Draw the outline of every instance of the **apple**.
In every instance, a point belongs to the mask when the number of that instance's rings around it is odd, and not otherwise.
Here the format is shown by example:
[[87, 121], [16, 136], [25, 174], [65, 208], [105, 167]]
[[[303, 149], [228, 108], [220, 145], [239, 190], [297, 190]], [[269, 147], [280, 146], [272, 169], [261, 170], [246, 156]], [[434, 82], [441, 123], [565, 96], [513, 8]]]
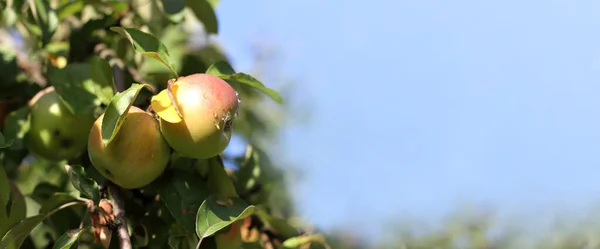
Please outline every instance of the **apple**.
[[241, 224], [240, 226], [241, 221], [237, 221], [232, 223], [229, 227], [225, 229], [227, 231], [219, 232], [215, 235], [216, 245], [217, 243], [217, 249], [235, 249], [239, 248], [242, 243], [241, 230]]
[[89, 134], [88, 143], [88, 154], [92, 164], [104, 177], [123, 188], [129, 189], [140, 188], [150, 183], [160, 176], [168, 164], [171, 150], [161, 134], [158, 122], [152, 115], [135, 106], [131, 106], [118, 132], [111, 142], [105, 148], [102, 138], [102, 131], [101, 126], [104, 115], [103, 113], [94, 123]]
[[172, 94], [177, 108], [181, 114], [181, 122], [170, 122], [160, 117], [160, 129], [168, 144], [177, 152], [189, 158], [204, 159], [219, 155], [228, 145], [231, 138], [233, 124], [237, 115], [239, 100], [236, 92], [227, 82], [216, 76], [198, 73], [177, 78], [173, 83]]
[[9, 231], [12, 226], [20, 221], [26, 217], [26, 204], [25, 199], [23, 195], [15, 184], [11, 180], [9, 183], [10, 189], [12, 193], [12, 203], [10, 209], [10, 214], [7, 218], [7, 213], [5, 207], [0, 207], [0, 239]]
[[72, 113], [55, 90], [53, 86], [40, 90], [31, 100], [30, 122], [30, 129], [28, 135], [28, 146], [33, 154], [38, 155], [47, 159], [54, 161], [66, 160], [75, 158], [85, 151], [88, 133], [94, 121], [94, 117], [90, 114], [89, 116], [78, 116]]

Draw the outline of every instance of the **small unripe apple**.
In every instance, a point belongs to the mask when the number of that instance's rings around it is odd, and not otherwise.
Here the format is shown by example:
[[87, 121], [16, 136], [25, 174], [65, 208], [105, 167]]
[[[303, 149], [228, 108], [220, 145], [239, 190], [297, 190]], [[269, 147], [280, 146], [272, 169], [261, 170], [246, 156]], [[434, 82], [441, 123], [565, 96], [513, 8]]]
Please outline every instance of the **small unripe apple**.
[[174, 123], [161, 118], [160, 123], [161, 131], [165, 139], [174, 150], [187, 157], [199, 159], [206, 159], [220, 154], [229, 144], [231, 137], [233, 124], [237, 115], [239, 100], [236, 92], [227, 82], [216, 76], [205, 74], [194, 74], [187, 76], [179, 77], [173, 84], [173, 95], [177, 108], [181, 114], [181, 121]]
[[56, 161], [72, 159], [84, 152], [86, 145], [88, 133], [94, 121], [92, 114], [88, 116], [77, 116], [70, 111], [54, 88], [51, 86], [41, 91], [31, 99], [30, 128], [28, 135], [28, 146], [33, 153], [50, 160]]
[[7, 216], [6, 208], [4, 206], [0, 207], [0, 239], [9, 231], [12, 226], [20, 221], [26, 217], [26, 204], [25, 199], [23, 195], [15, 184], [11, 181], [9, 181], [9, 186], [13, 196], [11, 205], [10, 209], [10, 213], [8, 217]]
[[99, 117], [95, 122], [89, 134], [88, 145], [88, 152], [91, 163], [103, 176], [117, 185], [127, 189], [140, 188], [150, 183], [160, 176], [168, 164], [171, 150], [161, 134], [158, 122], [152, 115], [135, 106], [131, 106], [118, 132], [111, 142], [105, 147], [102, 140], [102, 133], [101, 126], [104, 114]]
[[217, 246], [217, 249], [238, 249], [242, 243], [241, 230], [241, 221], [236, 221], [229, 226], [225, 231], [215, 234], [215, 238]]

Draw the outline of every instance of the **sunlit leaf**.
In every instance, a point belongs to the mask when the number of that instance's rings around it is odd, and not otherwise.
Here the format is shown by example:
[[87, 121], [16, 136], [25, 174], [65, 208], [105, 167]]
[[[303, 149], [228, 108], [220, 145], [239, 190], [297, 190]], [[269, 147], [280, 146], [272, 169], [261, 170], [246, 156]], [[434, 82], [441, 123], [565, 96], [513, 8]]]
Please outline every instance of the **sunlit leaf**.
[[322, 235], [318, 234], [314, 234], [316, 235], [305, 235], [294, 237], [288, 239], [283, 242], [283, 246], [287, 248], [296, 248], [300, 246], [304, 245], [308, 243], [312, 243], [314, 242], [319, 243], [324, 245], [326, 244], [325, 239]]
[[56, 240], [54, 244], [53, 249], [69, 249], [79, 238], [83, 233], [84, 229], [83, 228], [80, 228], [76, 229], [70, 230], [66, 232]]
[[41, 30], [42, 36], [42, 45], [46, 45], [50, 40], [54, 34], [58, 25], [58, 18], [56, 12], [52, 9], [47, 0], [34, 0], [28, 2], [33, 3], [30, 6], [34, 12], [34, 17], [39, 26]]
[[234, 69], [226, 62], [222, 61], [212, 64], [206, 71], [206, 73], [217, 76], [226, 81], [230, 83], [234, 83], [243, 84], [254, 88], [262, 92], [281, 105], [283, 101], [280, 95], [277, 91], [267, 87], [263, 85], [263, 83], [258, 80], [250, 75], [243, 73], [235, 73]]
[[100, 99], [102, 103], [108, 105], [114, 96], [113, 85], [114, 85], [112, 69], [107, 61], [103, 59], [98, 56], [93, 56], [91, 61], [91, 70], [90, 75], [93, 80], [96, 84], [94, 84], [94, 88], [96, 96]]
[[177, 77], [177, 73], [174, 68], [174, 67], [170, 62], [168, 50], [167, 48], [159, 39], [152, 35], [134, 28], [111, 27], [111, 30], [120, 34], [126, 38], [130, 41], [135, 51], [147, 56], [151, 57], [161, 62], [171, 70], [173, 74]]
[[122, 92], [116, 94], [112, 99], [110, 103], [107, 107], [103, 117], [101, 129], [102, 131], [102, 137], [104, 145], [107, 146], [114, 138], [118, 132], [121, 126], [125, 119], [126, 114], [133, 103], [135, 99], [141, 90], [144, 86], [149, 87], [145, 84], [138, 84], [136, 83], [131, 85], [131, 87]]
[[201, 239], [212, 235], [236, 221], [240, 220], [249, 216], [253, 213], [255, 208], [253, 205], [249, 205], [240, 198], [232, 198], [232, 206], [224, 206], [218, 203], [216, 198], [213, 196], [209, 196], [198, 209], [196, 220], [196, 233]]

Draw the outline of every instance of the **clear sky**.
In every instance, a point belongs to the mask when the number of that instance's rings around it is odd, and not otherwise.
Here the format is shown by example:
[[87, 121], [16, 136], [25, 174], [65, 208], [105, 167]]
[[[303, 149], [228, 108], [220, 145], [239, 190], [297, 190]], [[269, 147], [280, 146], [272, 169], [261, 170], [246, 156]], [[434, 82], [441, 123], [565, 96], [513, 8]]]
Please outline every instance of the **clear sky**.
[[[449, 1], [417, 0], [362, 1], [270, 0], [241, 1], [223, 0], [216, 11], [221, 23], [220, 39], [240, 68], [248, 61], [248, 42], [264, 34], [279, 46], [284, 57], [283, 69], [293, 77], [301, 78], [302, 98], [311, 99], [312, 119], [308, 125], [286, 130], [282, 141], [289, 159], [304, 169], [307, 175], [303, 184], [294, 187], [303, 216], [324, 229], [357, 222], [365, 232], [372, 232], [382, 225], [388, 215], [404, 216], [419, 215], [423, 217], [449, 212], [463, 202], [491, 204], [506, 210], [573, 210], [593, 204], [600, 194], [600, 1], [556, 0], [514, 0], [494, 1], [460, 0]], [[277, 83], [263, 82], [274, 87]]]

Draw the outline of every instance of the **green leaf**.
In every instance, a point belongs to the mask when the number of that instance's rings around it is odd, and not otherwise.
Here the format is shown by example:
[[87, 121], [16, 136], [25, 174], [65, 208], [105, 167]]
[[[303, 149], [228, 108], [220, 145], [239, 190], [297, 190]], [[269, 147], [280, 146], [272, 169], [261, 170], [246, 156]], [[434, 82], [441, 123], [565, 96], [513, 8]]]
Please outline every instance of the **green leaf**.
[[206, 73], [217, 76], [226, 81], [230, 83], [244, 84], [252, 87], [262, 92], [278, 103], [280, 104], [284, 103], [280, 95], [277, 91], [264, 86], [262, 82], [255, 78], [250, 75], [243, 73], [235, 73], [231, 65], [223, 61], [218, 62], [213, 64], [206, 70]]
[[181, 225], [188, 233], [193, 234], [195, 233], [195, 226], [194, 222], [198, 208], [209, 195], [209, 190], [207, 185], [202, 179], [186, 171], [177, 169], [165, 171], [165, 173], [152, 185], [155, 185], [161, 199], [165, 204], [179, 225]]
[[238, 196], [234, 185], [232, 181], [225, 170], [223, 163], [219, 155], [205, 160], [209, 161], [208, 162], [208, 182], [212, 196], [214, 196], [218, 202], [225, 205], [229, 202], [230, 198], [234, 198]]
[[80, 116], [88, 116], [92, 115], [97, 105], [98, 98], [95, 93], [95, 83], [90, 76], [91, 74], [91, 66], [87, 63], [70, 63], [63, 69], [53, 68], [49, 69], [49, 77], [55, 89], [69, 110], [74, 114]]
[[283, 246], [287, 248], [296, 248], [305, 244], [315, 242], [326, 246], [325, 237], [319, 234], [315, 234], [313, 235], [303, 235], [295, 237], [290, 238], [286, 240], [283, 242]]
[[185, 0], [162, 0], [163, 11], [164, 11], [168, 18], [172, 21], [176, 23], [179, 23], [185, 16], [185, 12], [182, 11], [185, 9]]
[[218, 2], [219, 4], [220, 0], [207, 0], [207, 1], [212, 7], [214, 9], [218, 6]]
[[137, 96], [141, 90], [144, 86], [149, 87], [145, 84], [141, 84], [133, 83], [131, 87], [122, 92], [116, 94], [112, 99], [105, 111], [101, 126], [103, 143], [106, 146], [112, 141], [118, 132], [121, 126], [125, 119], [125, 115], [135, 100]]
[[178, 73], [174, 70], [174, 66], [170, 62], [169, 53], [166, 46], [158, 39], [154, 36], [134, 28], [110, 27], [111, 30], [120, 34], [126, 38], [130, 41], [135, 51], [147, 56], [151, 57], [161, 62], [168, 67], [175, 76], [178, 77]]
[[70, 2], [64, 4], [58, 8], [57, 12], [57, 16], [59, 20], [62, 20], [69, 16], [73, 15], [80, 12], [85, 7], [85, 3], [83, 0], [79, 0], [77, 1], [73, 1], [75, 2], [69, 1]]
[[259, 154], [254, 151], [253, 147], [250, 144], [247, 149], [245, 158], [239, 169], [235, 172], [236, 180], [236, 188], [238, 192], [242, 195], [253, 188], [259, 182], [261, 174], [261, 168], [259, 162]]
[[8, 139], [8, 141], [0, 131], [0, 149], [10, 147], [13, 143], [15, 139]]
[[26, 218], [13, 226], [4, 236], [0, 242], [0, 248], [15, 249], [20, 248], [23, 242], [32, 230], [40, 224], [47, 216], [47, 214], [38, 214], [38, 215]]
[[100, 194], [98, 189], [98, 185], [93, 179], [86, 177], [85, 172], [83, 167], [78, 165], [64, 165], [70, 178], [71, 182], [76, 189], [89, 198], [94, 201], [95, 204], [98, 205], [100, 200]]
[[49, 6], [49, 1], [45, 0], [34, 0], [29, 2], [34, 4], [29, 7], [36, 12], [34, 12], [34, 17], [36, 21], [41, 29], [42, 35], [42, 45], [44, 46], [49, 42], [53, 35], [58, 25], [58, 18], [54, 10]]
[[186, 0], [186, 4], [193, 12], [196, 16], [203, 24], [206, 31], [210, 34], [218, 34], [218, 21], [215, 13], [213, 7], [207, 0]]
[[282, 105], [283, 101], [280, 95], [277, 91], [272, 89], [265, 86], [258, 80], [250, 75], [243, 73], [237, 73], [233, 75], [223, 75], [218, 77], [229, 82], [234, 82], [247, 85], [252, 87], [262, 92], [278, 103]]
[[79, 238], [83, 233], [81, 233], [85, 230], [83, 228], [80, 228], [76, 229], [70, 230], [66, 232], [60, 237], [56, 240], [54, 244], [53, 249], [69, 249]]
[[300, 234], [299, 231], [291, 225], [289, 223], [286, 219], [281, 218], [272, 216], [265, 211], [264, 208], [257, 208], [256, 213], [259, 218], [266, 224], [273, 229], [278, 232], [278, 234], [284, 238], [289, 238], [301, 235]]
[[[12, 205], [9, 201], [9, 200], [11, 196], [12, 192], [10, 191], [9, 180], [3, 167], [2, 166], [1, 161], [0, 163], [0, 208], [6, 210], [10, 210]], [[1, 233], [0, 236], [2, 235]]]
[[249, 205], [240, 198], [232, 198], [232, 205], [229, 207], [218, 204], [217, 199], [213, 196], [209, 196], [198, 209], [196, 220], [196, 233], [201, 239], [212, 235], [236, 221], [243, 219], [249, 216], [253, 213], [255, 208], [253, 205]]
[[96, 84], [94, 84], [94, 89], [96, 96], [100, 99], [103, 104], [108, 105], [114, 96], [113, 85], [114, 85], [112, 69], [107, 61], [98, 56], [93, 56], [91, 64], [91, 77]]
[[187, 248], [186, 243], [186, 239], [188, 238], [184, 235], [171, 235], [168, 240], [168, 244], [170, 248], [175, 249], [182, 249]]
[[16, 249], [20, 248], [24, 241], [34, 228], [36, 227], [44, 220], [49, 216], [58, 211], [71, 206], [79, 202], [72, 202], [60, 206], [53, 210], [47, 213], [43, 213], [33, 216], [27, 218], [22, 220], [18, 223], [13, 226], [4, 236], [0, 242], [0, 249]]
[[207, 70], [206, 71], [207, 74], [209, 74], [217, 76], [228, 75], [232, 75], [236, 73], [235, 71], [229, 63], [225, 61], [218, 61], [218, 62], [211, 64]]
[[4, 132], [4, 136], [14, 140], [10, 148], [8, 149], [15, 150], [20, 150], [25, 148], [24, 141], [25, 136], [29, 130], [30, 124], [28, 115], [30, 111], [29, 106], [25, 105], [20, 108], [16, 110], [11, 112], [7, 117], [5, 121]]

